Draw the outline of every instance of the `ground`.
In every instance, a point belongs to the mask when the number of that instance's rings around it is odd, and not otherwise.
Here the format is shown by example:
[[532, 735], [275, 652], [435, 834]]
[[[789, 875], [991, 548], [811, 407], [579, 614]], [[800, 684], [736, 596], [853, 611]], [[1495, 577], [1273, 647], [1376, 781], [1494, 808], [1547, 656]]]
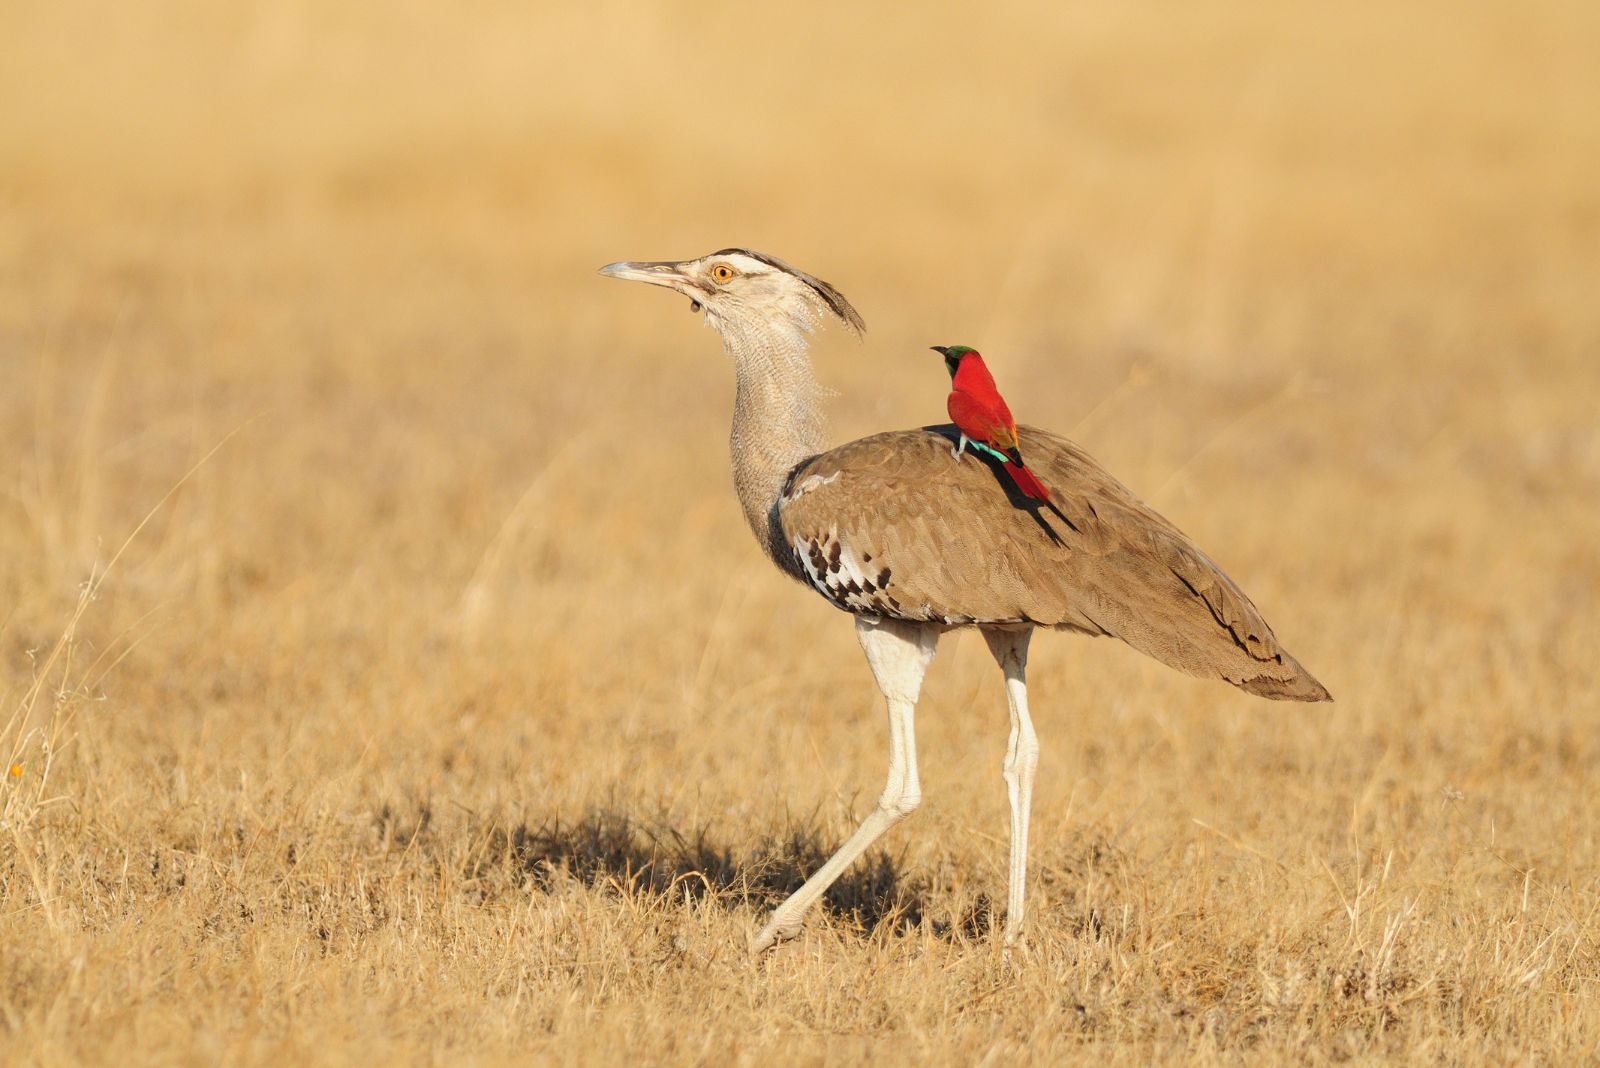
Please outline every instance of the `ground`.
[[[981, 18], [824, 6], [779, 15], [747, 6], [515, 5], [157, 3], [13, 11], [0, 50], [0, 377], [0, 1060], [19, 1063], [846, 1063], [1578, 1062], [1600, 1048], [1600, 738], [1600, 300], [1600, 133], [1592, 5], [995, 6]], [[990, 937], [1005, 886], [1004, 692], [976, 635], [947, 637], [918, 711], [925, 805], [837, 887], [799, 941], [751, 962], [748, 934], [874, 803], [886, 762], [885, 718], [846, 617], [770, 569], [740, 521], [725, 457], [732, 371], [682, 299], [596, 277], [603, 262], [692, 256], [733, 243], [780, 255], [841, 287], [870, 324], [864, 342], [825, 333], [816, 352], [837, 439], [941, 419], [947, 376], [929, 344], [982, 348], [1021, 420], [1067, 432], [1198, 541], [1246, 590], [1336, 703], [1282, 706], [1178, 675], [1109, 640], [1041, 635], [1030, 673], [1039, 736], [1029, 944], [1007, 960]]]

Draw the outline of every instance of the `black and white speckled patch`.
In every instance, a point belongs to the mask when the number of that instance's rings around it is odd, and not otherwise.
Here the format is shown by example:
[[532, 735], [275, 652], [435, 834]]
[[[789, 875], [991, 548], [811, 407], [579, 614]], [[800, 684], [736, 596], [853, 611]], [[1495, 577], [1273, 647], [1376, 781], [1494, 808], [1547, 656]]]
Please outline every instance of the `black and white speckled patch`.
[[888, 568], [871, 567], [839, 538], [835, 529], [822, 536], [797, 537], [791, 547], [797, 567], [811, 586], [837, 607], [853, 613], [872, 615], [900, 615], [900, 602], [889, 593]]
[[831, 528], [825, 535], [796, 535], [790, 547], [797, 573], [835, 607], [854, 614], [957, 626], [977, 624], [1021, 622], [1017, 620], [989, 620], [963, 614], [942, 612], [927, 603], [906, 603], [896, 594], [903, 593], [891, 567], [864, 551], [859, 553], [838, 534], [836, 529]]

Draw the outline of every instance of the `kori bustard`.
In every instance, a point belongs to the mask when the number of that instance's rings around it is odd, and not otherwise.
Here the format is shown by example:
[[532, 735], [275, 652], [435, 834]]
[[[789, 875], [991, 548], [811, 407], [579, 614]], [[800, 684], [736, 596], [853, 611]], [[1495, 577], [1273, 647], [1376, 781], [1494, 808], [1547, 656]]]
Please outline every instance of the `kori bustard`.
[[1177, 528], [1138, 499], [1075, 444], [1047, 431], [1023, 425], [1030, 467], [1052, 492], [1048, 504], [1009, 491], [993, 463], [951, 457], [959, 433], [950, 425], [887, 432], [828, 449], [819, 405], [821, 392], [807, 357], [808, 335], [822, 321], [834, 317], [860, 335], [865, 323], [838, 289], [780, 260], [749, 249], [731, 248], [682, 262], [620, 262], [601, 268], [603, 275], [675, 289], [718, 331], [735, 367], [736, 391], [730, 443], [736, 493], [753, 534], [777, 567], [854, 617], [857, 635], [889, 711], [888, 779], [876, 807], [826, 863], [776, 909], [752, 942], [757, 953], [799, 933], [804, 915], [850, 863], [920, 804], [913, 712], [939, 636], [954, 627], [977, 627], [1002, 670], [1012, 726], [1002, 769], [1012, 811], [1005, 941], [1012, 944], [1023, 928], [1029, 808], [1039, 747], [1028, 709], [1025, 673], [1031, 635], [1040, 626], [1115, 637], [1182, 672], [1224, 681], [1271, 700], [1325, 701], [1330, 695], [1281, 645], [1247, 596]]

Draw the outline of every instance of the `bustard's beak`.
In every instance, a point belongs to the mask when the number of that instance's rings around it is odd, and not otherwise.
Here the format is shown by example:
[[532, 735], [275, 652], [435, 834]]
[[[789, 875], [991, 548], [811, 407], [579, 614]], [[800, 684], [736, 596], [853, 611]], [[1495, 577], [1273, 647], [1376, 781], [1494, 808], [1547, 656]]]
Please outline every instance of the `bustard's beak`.
[[599, 272], [603, 275], [626, 280], [631, 280], [683, 290], [702, 290], [701, 284], [682, 270], [682, 264], [670, 262], [617, 262], [602, 267]]
[[684, 270], [682, 263], [666, 262], [619, 262], [600, 267], [600, 273], [610, 277], [644, 282], [673, 289], [689, 298], [691, 312], [697, 313], [702, 310], [702, 295], [709, 293], [709, 289]]

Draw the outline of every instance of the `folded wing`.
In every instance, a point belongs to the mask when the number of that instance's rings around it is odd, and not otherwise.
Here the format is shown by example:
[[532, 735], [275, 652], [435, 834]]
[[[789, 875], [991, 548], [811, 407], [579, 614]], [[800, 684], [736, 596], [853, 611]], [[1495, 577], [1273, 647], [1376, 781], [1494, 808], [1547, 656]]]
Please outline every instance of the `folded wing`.
[[790, 570], [837, 606], [852, 613], [949, 624], [1034, 624], [1114, 636], [1168, 665], [1193, 675], [1221, 679], [1259, 695], [1278, 699], [1327, 700], [1327, 691], [1283, 649], [1249, 598], [1193, 542], [1106, 472], [1074, 443], [1036, 428], [1022, 427], [1030, 467], [1054, 493], [1047, 504], [1026, 499], [991, 465], [951, 459], [956, 427], [940, 426], [875, 435], [816, 456], [796, 468], [774, 512], [774, 550], [788, 555]]

